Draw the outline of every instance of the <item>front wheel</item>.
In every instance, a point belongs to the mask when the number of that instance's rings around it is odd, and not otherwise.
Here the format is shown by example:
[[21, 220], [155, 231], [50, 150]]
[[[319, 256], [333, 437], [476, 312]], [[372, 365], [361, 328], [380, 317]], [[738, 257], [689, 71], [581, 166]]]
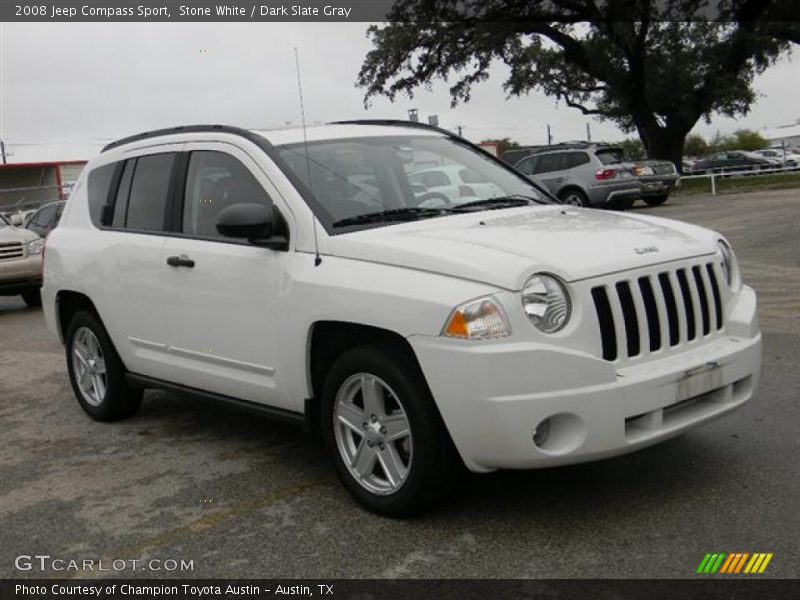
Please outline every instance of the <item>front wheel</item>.
[[72, 319], [68, 328], [66, 338], [66, 355], [69, 379], [78, 402], [86, 413], [94, 419], [100, 421], [110, 421], [122, 419], [130, 416], [136, 412], [142, 400], [142, 390], [132, 388], [126, 383], [124, 367], [104, 327], [96, 315], [87, 311], [79, 311]]
[[354, 348], [342, 355], [331, 368], [323, 385], [321, 419], [323, 439], [334, 460], [338, 476], [350, 494], [367, 509], [386, 516], [399, 517], [410, 516], [422, 512], [442, 497], [450, 488], [454, 471], [452, 467], [453, 453], [450, 440], [419, 368], [406, 353], [384, 343]]

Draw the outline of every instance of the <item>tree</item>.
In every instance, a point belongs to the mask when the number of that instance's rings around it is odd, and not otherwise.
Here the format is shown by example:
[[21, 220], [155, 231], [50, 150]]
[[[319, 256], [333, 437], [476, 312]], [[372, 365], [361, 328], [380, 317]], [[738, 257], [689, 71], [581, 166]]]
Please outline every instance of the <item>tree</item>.
[[709, 153], [710, 149], [709, 145], [701, 135], [693, 134], [686, 137], [684, 144], [684, 155], [694, 157], [698, 157], [703, 156]]
[[637, 160], [643, 159], [647, 156], [643, 144], [639, 139], [633, 138], [628, 138], [617, 144], [624, 149], [626, 155], [632, 159]]
[[734, 132], [734, 147], [738, 150], [745, 150], [750, 151], [763, 149], [768, 147], [769, 143], [767, 139], [766, 139], [757, 132], [746, 129], [741, 129]]
[[493, 143], [497, 144], [498, 148], [498, 155], [501, 155], [508, 151], [513, 149], [520, 148], [520, 144], [516, 141], [512, 140], [508, 137], [505, 137], [500, 139], [490, 139], [482, 140], [481, 144], [482, 143]]
[[455, 77], [449, 90], [453, 104], [469, 100], [471, 86], [488, 78], [491, 64], [498, 59], [511, 69], [503, 88], [511, 95], [517, 96], [539, 90], [586, 114], [615, 122], [624, 132], [636, 131], [650, 156], [680, 162], [685, 138], [697, 121], [717, 113], [729, 116], [745, 114], [757, 97], [752, 85], [754, 76], [770, 66], [795, 43], [800, 43], [800, 24], [788, 18], [796, 11], [792, 0], [718, 0], [716, 20], [701, 20], [708, 10], [706, 0], [608, 0], [602, 3], [591, 0], [398, 0], [388, 15], [388, 24], [368, 28], [374, 47], [366, 56], [356, 83], [365, 90], [365, 105], [376, 94], [392, 98], [402, 92], [412, 95], [415, 89], [439, 78]]

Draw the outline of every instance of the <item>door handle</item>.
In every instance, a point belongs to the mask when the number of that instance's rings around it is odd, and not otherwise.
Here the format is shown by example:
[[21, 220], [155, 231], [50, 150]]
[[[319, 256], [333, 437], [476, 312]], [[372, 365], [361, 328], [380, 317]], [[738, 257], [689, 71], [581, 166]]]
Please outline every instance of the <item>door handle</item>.
[[191, 268], [195, 266], [195, 262], [184, 254], [178, 256], [171, 256], [167, 258], [166, 262], [169, 266], [178, 267], [186, 267]]

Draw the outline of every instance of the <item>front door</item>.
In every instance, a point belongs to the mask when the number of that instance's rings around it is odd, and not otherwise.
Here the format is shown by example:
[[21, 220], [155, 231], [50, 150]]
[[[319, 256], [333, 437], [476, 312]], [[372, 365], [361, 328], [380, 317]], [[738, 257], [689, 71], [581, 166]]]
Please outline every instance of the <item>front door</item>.
[[227, 144], [187, 144], [188, 158], [182, 208], [178, 229], [166, 242], [164, 253], [167, 282], [164, 288], [172, 379], [176, 383], [236, 398], [292, 409], [289, 394], [281, 382], [279, 359], [281, 344], [276, 325], [281, 317], [278, 311], [281, 296], [287, 294], [285, 272], [290, 253], [255, 246], [244, 241], [221, 237], [216, 230], [217, 215], [231, 204], [267, 202], [277, 197], [277, 192], [255, 162], [243, 151]]

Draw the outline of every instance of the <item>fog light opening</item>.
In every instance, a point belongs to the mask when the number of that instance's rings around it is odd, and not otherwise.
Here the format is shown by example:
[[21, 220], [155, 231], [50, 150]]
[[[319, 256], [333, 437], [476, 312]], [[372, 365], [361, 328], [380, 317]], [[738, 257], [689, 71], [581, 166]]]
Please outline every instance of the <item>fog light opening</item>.
[[587, 435], [587, 426], [581, 417], [572, 413], [557, 413], [542, 420], [532, 429], [532, 442], [538, 451], [551, 455], [560, 455], [567, 454], [576, 450], [584, 443]]
[[542, 421], [534, 428], [532, 438], [534, 444], [540, 448], [544, 447], [548, 440], [550, 435], [550, 420], [549, 418]]

